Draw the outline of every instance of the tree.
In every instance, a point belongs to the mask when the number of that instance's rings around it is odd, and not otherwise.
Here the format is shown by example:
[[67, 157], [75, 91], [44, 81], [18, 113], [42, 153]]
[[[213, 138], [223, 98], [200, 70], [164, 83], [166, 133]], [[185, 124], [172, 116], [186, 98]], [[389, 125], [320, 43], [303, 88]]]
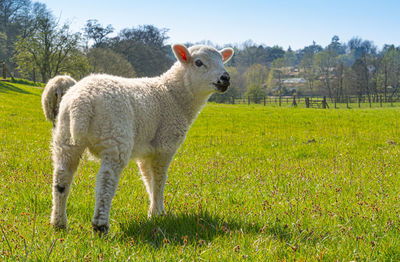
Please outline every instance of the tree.
[[268, 61], [268, 51], [261, 45], [257, 45], [251, 41], [249, 40], [243, 44], [243, 48], [235, 55], [237, 63], [243, 68], [247, 68], [255, 64], [267, 65]]
[[350, 40], [347, 45], [350, 53], [354, 60], [355, 61], [351, 68], [354, 73], [355, 86], [357, 87], [357, 93], [360, 95], [367, 94], [369, 100], [371, 101], [371, 94], [375, 88], [376, 82], [371, 82], [374, 76], [375, 70], [370, 70], [373, 68], [371, 64], [375, 57], [377, 48], [371, 41], [367, 40], [363, 40], [360, 38], [355, 37]]
[[87, 54], [89, 62], [91, 67], [90, 71], [94, 73], [105, 73], [113, 75], [121, 76], [126, 77], [135, 77], [136, 75], [134, 70], [131, 64], [122, 55], [115, 52], [108, 48], [91, 48]]
[[367, 73], [368, 71], [367, 66], [363, 59], [357, 59], [351, 68], [354, 73], [354, 84], [357, 89], [357, 93], [361, 96], [366, 92], [369, 98], [368, 81]]
[[84, 28], [84, 35], [85, 37], [94, 41], [93, 47], [99, 47], [103, 45], [106, 41], [108, 39], [107, 36], [113, 32], [114, 28], [110, 24], [105, 27], [98, 23], [98, 20], [94, 19], [90, 19], [92, 20], [87, 20], [86, 24]]
[[267, 85], [270, 92], [275, 93], [282, 95], [284, 92], [284, 88], [285, 90], [283, 83], [284, 72], [286, 64], [286, 60], [283, 58], [279, 58], [274, 60], [272, 64], [271, 69], [268, 76]]
[[117, 37], [110, 39], [108, 46], [111, 49], [115, 52], [122, 54], [132, 65], [137, 75], [141, 77], [144, 76], [156, 76], [166, 71], [172, 65], [173, 61], [171, 58], [171, 50], [170, 46], [165, 46], [164, 42], [169, 38], [166, 36], [167, 29], [159, 29], [150, 25], [144, 25], [137, 28], [125, 29], [121, 30]]
[[392, 87], [392, 95], [399, 91], [400, 89], [400, 47], [396, 48], [392, 47], [394, 48], [390, 48], [390, 49], [384, 57], [384, 59], [387, 64], [387, 85], [391, 87]]
[[0, 59], [3, 61], [7, 59], [7, 47], [6, 49], [7, 43], [7, 35], [5, 33], [1, 32], [0, 33]]
[[285, 57], [284, 56], [285, 52], [282, 47], [275, 45], [275, 46], [267, 48], [268, 54], [267, 62], [270, 63], [271, 63], [275, 60], [279, 58]]
[[393, 45], [385, 45], [379, 56], [378, 61], [379, 65], [377, 69], [377, 85], [382, 87], [384, 93], [385, 101], [389, 93], [389, 89], [391, 89], [392, 95], [398, 91], [399, 84], [400, 78], [399, 76], [400, 72], [400, 48], [397, 48]]
[[302, 69], [304, 78], [306, 79], [310, 90], [312, 90], [314, 86], [314, 82], [316, 77], [316, 74], [314, 64], [314, 53], [311, 51], [309, 51], [305, 53], [302, 58], [299, 65]]
[[334, 80], [332, 84], [335, 96], [337, 99], [344, 98], [344, 84], [345, 74], [346, 70], [343, 62], [342, 61], [338, 61], [335, 67], [334, 72]]
[[285, 63], [286, 65], [290, 67], [294, 67], [297, 63], [297, 58], [294, 51], [292, 50], [290, 46], [289, 47], [287, 51], [286, 51], [284, 55]]
[[248, 68], [244, 75], [246, 80], [246, 85], [249, 86], [255, 84], [259, 86], [261, 86], [265, 85], [268, 75], [268, 69], [266, 66], [259, 64], [254, 64]]
[[265, 96], [265, 89], [261, 85], [254, 83], [249, 86], [245, 95], [254, 101], [254, 103], [260, 103]]
[[377, 48], [373, 43], [372, 41], [366, 40], [363, 41], [361, 38], [355, 37], [351, 39], [350, 39], [347, 45], [349, 49], [349, 50], [353, 55], [355, 60], [360, 58], [364, 58], [368, 55], [375, 55], [376, 53]]
[[152, 25], [143, 25], [136, 28], [130, 28], [122, 29], [119, 35], [122, 40], [129, 40], [135, 42], [140, 42], [144, 44], [148, 45], [152, 47], [163, 48], [165, 41], [169, 38], [166, 34], [169, 30], [164, 28], [160, 29]]
[[5, 33], [8, 34], [12, 28], [12, 27], [19, 18], [23, 12], [24, 9], [29, 8], [31, 4], [29, 0], [0, 0], [0, 30]]
[[15, 65], [11, 63], [10, 59], [15, 52], [13, 45], [16, 40], [18, 35], [23, 35], [26, 30], [26, 26], [30, 26], [31, 21], [30, 16], [30, 10], [32, 9], [30, 0], [0, 0], [0, 32], [2, 32], [1, 39], [1, 59], [6, 62], [8, 67], [12, 70], [14, 69]]
[[51, 13], [42, 6], [38, 6], [35, 10], [35, 22], [30, 34], [24, 38], [19, 37], [17, 42], [15, 44], [15, 50], [17, 51], [13, 58], [18, 65], [18, 70], [25, 75], [28, 73], [38, 71], [41, 77], [41, 82], [47, 82], [49, 78], [53, 77], [61, 72], [64, 64], [72, 52], [78, 49], [78, 42], [81, 36], [77, 33], [69, 33], [69, 26], [66, 24], [60, 26]]
[[331, 52], [336, 54], [337, 55], [341, 55], [345, 53], [345, 46], [340, 43], [339, 40], [339, 38], [336, 34], [334, 37], [333, 35], [331, 42], [328, 46], [327, 49], [329, 49]]
[[323, 48], [314, 41], [313, 40], [313, 44], [305, 47], [304, 48], [297, 51], [296, 54], [298, 58], [298, 61], [300, 61], [302, 60], [304, 55], [308, 53], [314, 55], [319, 52], [323, 50]]
[[59, 73], [57, 74], [68, 74], [75, 79], [80, 79], [86, 76], [90, 71], [90, 67], [89, 63], [88, 58], [80, 49], [76, 48], [74, 48], [69, 52], [64, 61], [60, 64]]
[[332, 73], [336, 64], [336, 58], [335, 54], [331, 52], [331, 50], [327, 49], [329, 50], [322, 51], [316, 54], [314, 60], [314, 64], [318, 71], [320, 78], [323, 82], [324, 86], [328, 92], [329, 97], [333, 98], [333, 92], [331, 83], [332, 77]]

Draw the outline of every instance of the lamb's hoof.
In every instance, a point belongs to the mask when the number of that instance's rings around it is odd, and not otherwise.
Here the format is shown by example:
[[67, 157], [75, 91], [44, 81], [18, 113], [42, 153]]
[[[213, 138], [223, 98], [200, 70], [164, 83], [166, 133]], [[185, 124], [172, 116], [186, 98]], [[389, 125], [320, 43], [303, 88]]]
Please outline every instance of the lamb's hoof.
[[52, 227], [56, 230], [65, 230], [67, 228], [66, 224], [60, 223], [55, 223], [51, 222]]
[[100, 236], [104, 236], [107, 235], [109, 227], [108, 225], [96, 225], [92, 223], [93, 230], [93, 234], [102, 237]]
[[54, 218], [54, 215], [51, 219], [50, 223], [53, 228], [57, 230], [59, 230], [66, 229], [67, 227], [67, 220], [66, 218], [62, 219], [58, 219]]
[[165, 216], [166, 214], [165, 210], [160, 211], [162, 212], [155, 210], [155, 211], [150, 210], [148, 213], [148, 218], [151, 219], [153, 218]]

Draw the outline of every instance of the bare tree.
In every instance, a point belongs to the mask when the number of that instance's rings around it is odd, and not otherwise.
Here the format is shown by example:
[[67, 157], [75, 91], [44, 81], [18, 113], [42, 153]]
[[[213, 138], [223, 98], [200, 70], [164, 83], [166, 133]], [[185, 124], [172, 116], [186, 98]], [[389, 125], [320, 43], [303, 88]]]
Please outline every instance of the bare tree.
[[94, 19], [90, 19], [92, 20], [87, 20], [86, 24], [84, 28], [84, 35], [85, 37], [94, 41], [93, 47], [101, 47], [108, 38], [106, 37], [113, 32], [114, 32], [114, 28], [110, 24], [105, 27], [98, 23], [98, 20]]
[[[38, 6], [35, 10], [35, 22], [32, 26], [32, 29], [30, 34], [24, 38], [20, 37], [18, 41], [15, 44], [16, 53], [13, 59], [17, 62], [19, 71], [31, 72], [37, 70], [40, 74], [43, 82], [47, 82], [49, 78], [59, 74], [63, 64], [72, 53], [72, 51], [77, 49], [80, 36], [78, 33], [71, 33], [69, 30], [69, 26], [66, 24], [60, 26], [50, 12], [42, 6]], [[80, 52], [74, 52], [74, 54], [78, 54]]]

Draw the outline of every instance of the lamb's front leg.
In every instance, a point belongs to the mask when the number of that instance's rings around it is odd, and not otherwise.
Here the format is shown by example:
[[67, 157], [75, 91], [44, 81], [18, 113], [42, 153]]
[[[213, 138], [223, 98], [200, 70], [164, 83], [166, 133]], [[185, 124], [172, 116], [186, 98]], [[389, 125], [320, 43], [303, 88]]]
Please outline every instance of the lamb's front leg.
[[165, 185], [167, 178], [167, 171], [171, 161], [172, 156], [158, 155], [150, 158], [142, 159], [138, 162], [143, 178], [150, 200], [150, 206], [148, 214], [149, 217], [165, 214], [164, 201], [164, 191]]

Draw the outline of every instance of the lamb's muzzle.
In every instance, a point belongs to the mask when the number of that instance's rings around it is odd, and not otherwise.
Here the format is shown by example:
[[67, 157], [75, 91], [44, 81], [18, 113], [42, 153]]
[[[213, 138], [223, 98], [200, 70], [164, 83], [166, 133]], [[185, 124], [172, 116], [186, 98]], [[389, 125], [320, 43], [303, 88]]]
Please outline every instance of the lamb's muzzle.
[[228, 72], [224, 72], [220, 77], [217, 83], [213, 83], [214, 85], [217, 89], [217, 91], [222, 93], [227, 91], [227, 90], [230, 85], [230, 76]]

